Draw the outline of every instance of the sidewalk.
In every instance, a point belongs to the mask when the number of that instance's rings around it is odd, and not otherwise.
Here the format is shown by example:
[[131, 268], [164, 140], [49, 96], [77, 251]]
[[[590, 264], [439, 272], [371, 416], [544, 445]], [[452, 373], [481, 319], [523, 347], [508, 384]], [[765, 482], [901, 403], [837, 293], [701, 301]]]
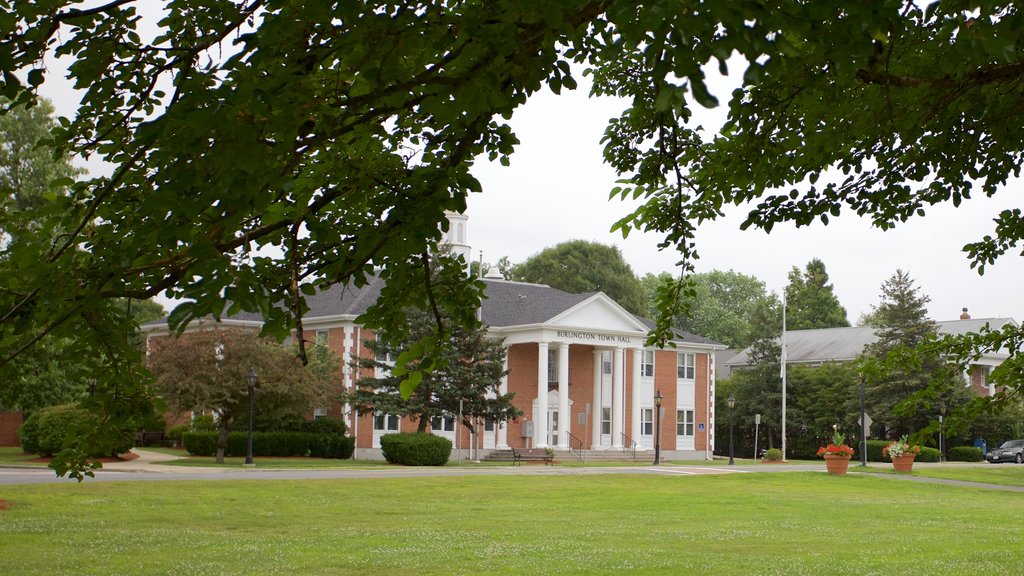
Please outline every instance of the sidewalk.
[[130, 472], [152, 472], [185, 474], [196, 473], [227, 472], [231, 468], [217, 467], [173, 466], [160, 463], [175, 461], [181, 457], [138, 448], [134, 448], [130, 451], [139, 457], [135, 459], [119, 462], [103, 463], [101, 470], [107, 471]]

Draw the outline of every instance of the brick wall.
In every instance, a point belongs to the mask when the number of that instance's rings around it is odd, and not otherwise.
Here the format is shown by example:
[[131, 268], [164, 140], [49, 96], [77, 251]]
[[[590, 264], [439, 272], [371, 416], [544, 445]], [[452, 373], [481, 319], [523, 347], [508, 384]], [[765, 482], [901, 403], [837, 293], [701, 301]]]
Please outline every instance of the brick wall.
[[0, 412], [0, 446], [8, 447], [21, 445], [17, 433], [17, 429], [22, 425], [22, 414], [18, 412]]

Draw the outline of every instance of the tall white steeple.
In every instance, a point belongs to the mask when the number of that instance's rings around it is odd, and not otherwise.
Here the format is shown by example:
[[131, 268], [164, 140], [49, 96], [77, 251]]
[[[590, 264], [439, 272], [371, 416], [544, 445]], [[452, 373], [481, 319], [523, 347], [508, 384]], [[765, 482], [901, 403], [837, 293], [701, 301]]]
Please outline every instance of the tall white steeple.
[[462, 256], [468, 265], [471, 261], [471, 247], [468, 241], [468, 217], [464, 214], [448, 211], [445, 212], [448, 222], [448, 229], [445, 235], [445, 243], [451, 247], [453, 254]]

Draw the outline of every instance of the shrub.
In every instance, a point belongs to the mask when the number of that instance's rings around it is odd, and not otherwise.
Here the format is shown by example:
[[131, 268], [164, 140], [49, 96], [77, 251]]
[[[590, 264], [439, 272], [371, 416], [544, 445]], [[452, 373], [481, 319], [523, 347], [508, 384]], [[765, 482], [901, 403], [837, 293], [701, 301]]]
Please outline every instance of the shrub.
[[935, 448], [926, 447], [922, 447], [920, 453], [916, 456], [915, 461], [922, 462], [939, 462], [941, 459], [941, 454], [939, 450]]
[[381, 446], [384, 457], [389, 463], [413, 466], [442, 466], [449, 460], [453, 442], [445, 438], [426, 433], [399, 433], [397, 434], [387, 434], [381, 437]]
[[190, 432], [190, 426], [186, 423], [173, 426], [168, 429], [165, 435], [165, 439], [175, 445], [181, 445], [182, 443], [184, 434]]
[[193, 418], [191, 422], [191, 430], [196, 432], [203, 431], [217, 431], [217, 426], [212, 416], [210, 415], [201, 415]]
[[984, 456], [983, 452], [980, 448], [972, 446], [956, 446], [949, 449], [948, 452], [947, 459], [951, 461], [976, 462], [982, 461]]
[[[46, 457], [51, 457], [73, 442], [77, 437], [95, 429], [100, 425], [96, 415], [76, 405], [69, 404], [49, 407], [35, 411], [26, 421], [18, 431], [23, 451]], [[94, 457], [113, 456], [129, 451], [135, 440], [135, 430], [133, 426], [115, 426], [113, 434], [105, 445], [97, 448], [98, 452], [89, 455]]]
[[782, 461], [782, 453], [781, 449], [774, 448], [766, 451], [765, 459], [769, 461]]
[[[316, 434], [305, 432], [253, 432], [253, 456], [273, 456], [282, 457], [303, 456], [345, 459], [350, 458], [353, 452], [355, 442], [354, 438], [333, 434]], [[218, 434], [214, 432], [190, 432], [183, 435], [184, 446], [190, 454], [201, 456], [211, 456], [215, 454]], [[225, 454], [229, 456], [241, 456], [247, 453], [247, 432], [231, 432], [228, 436]]]

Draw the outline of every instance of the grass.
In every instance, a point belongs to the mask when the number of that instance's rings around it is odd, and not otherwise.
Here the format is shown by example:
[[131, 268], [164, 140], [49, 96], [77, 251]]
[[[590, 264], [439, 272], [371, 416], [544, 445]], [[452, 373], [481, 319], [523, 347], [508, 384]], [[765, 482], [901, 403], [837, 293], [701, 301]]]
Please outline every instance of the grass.
[[[980, 467], [923, 467], [915, 466], [910, 475], [917, 476], [974, 482], [999, 485], [1024, 486], [1024, 466], [1008, 464]], [[869, 469], [868, 472], [883, 473], [896, 473], [891, 469]]]
[[0, 574], [173, 574], [177, 576], [251, 574], [625, 574], [968, 574], [1001, 573], [1024, 560], [1018, 546], [981, 546], [973, 535], [983, 535], [985, 542], [1019, 542], [1024, 500], [993, 491], [894, 481], [882, 475], [863, 474], [834, 477], [817, 473], [676, 476], [602, 475], [467, 477], [297, 481], [135, 482], [3, 486], [0, 496], [12, 503], [0, 516]]
[[[387, 462], [366, 460], [350, 460], [294, 457], [294, 458], [254, 457], [254, 463], [257, 468], [317, 469], [340, 468], [362, 468], [384, 466], [388, 466]], [[244, 468], [244, 457], [225, 457], [224, 464], [217, 464], [215, 457], [187, 456], [177, 460], [160, 462], [161, 465], [165, 465], [189, 467], [207, 467]]]
[[30, 462], [38, 456], [32, 454], [25, 454], [20, 447], [0, 447], [0, 465], [11, 465], [45, 467], [48, 465], [44, 462]]

